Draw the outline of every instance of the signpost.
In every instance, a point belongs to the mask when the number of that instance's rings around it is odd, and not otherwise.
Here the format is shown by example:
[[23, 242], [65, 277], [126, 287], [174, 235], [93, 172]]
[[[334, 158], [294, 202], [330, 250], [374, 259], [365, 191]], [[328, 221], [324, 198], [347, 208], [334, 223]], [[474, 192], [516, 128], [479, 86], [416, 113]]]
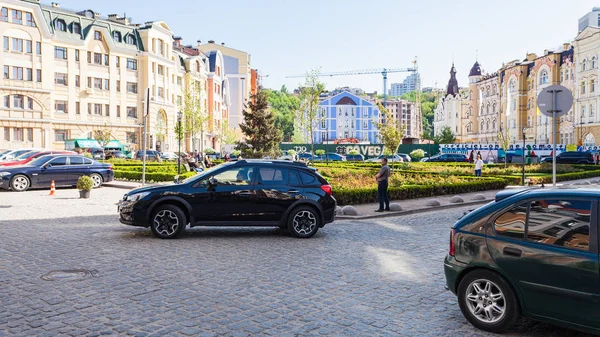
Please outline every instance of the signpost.
[[553, 121], [552, 120], [553, 156], [553, 186], [556, 186], [556, 131], [557, 127], [556, 123], [557, 117], [563, 116], [571, 109], [573, 102], [573, 95], [569, 89], [560, 85], [554, 85], [543, 89], [538, 96], [537, 103], [539, 109], [544, 116], [552, 117]]

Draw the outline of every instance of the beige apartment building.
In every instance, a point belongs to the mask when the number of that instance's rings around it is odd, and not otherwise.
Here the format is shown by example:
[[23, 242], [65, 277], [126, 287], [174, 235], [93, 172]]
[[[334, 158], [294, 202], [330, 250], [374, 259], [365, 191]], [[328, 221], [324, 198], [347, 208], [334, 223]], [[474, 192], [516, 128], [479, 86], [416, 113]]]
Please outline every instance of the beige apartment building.
[[[77, 12], [63, 9], [55, 2], [49, 7], [36, 0], [1, 0], [0, 32], [4, 43], [0, 61], [4, 70], [0, 91], [3, 101], [0, 107], [0, 149], [29, 147], [62, 149], [67, 139], [93, 138], [95, 130], [109, 128], [114, 138], [137, 149], [141, 148], [143, 136], [144, 113], [148, 111], [146, 140], [147, 148], [163, 151], [177, 151], [177, 138], [174, 131], [185, 93], [193, 87], [201, 90], [194, 90], [203, 109], [211, 117], [205, 128], [194, 135], [186, 134], [183, 149], [190, 151], [200, 146], [218, 148], [216, 130], [224, 118], [228, 118], [229, 100], [228, 81], [223, 72], [224, 62], [220, 51], [209, 56], [194, 49], [178, 48], [180, 41], [175, 41], [173, 32], [165, 22], [155, 21], [136, 24], [115, 14], [104, 17], [90, 9]], [[146, 88], [150, 89], [149, 106], [146, 108]]]

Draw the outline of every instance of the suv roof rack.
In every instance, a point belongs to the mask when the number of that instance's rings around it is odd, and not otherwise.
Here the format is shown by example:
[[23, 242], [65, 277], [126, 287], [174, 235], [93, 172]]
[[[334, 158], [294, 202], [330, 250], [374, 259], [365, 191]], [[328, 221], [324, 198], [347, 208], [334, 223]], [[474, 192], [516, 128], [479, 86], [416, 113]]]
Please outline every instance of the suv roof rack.
[[303, 162], [297, 161], [280, 160], [260, 159], [242, 159], [235, 162], [240, 163], [273, 163], [289, 165], [304, 167], [307, 167], [307, 164]]

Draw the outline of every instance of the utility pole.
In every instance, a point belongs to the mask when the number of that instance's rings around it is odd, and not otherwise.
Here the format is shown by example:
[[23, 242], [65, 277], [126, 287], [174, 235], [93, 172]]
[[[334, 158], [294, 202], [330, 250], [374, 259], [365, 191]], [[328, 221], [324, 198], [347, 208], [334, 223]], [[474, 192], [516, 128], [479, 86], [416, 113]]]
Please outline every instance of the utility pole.
[[146, 148], [146, 144], [147, 118], [149, 114], [150, 89], [149, 86], [146, 91], [145, 107], [145, 111], [142, 112], [143, 116], [144, 116], [143, 121], [143, 142], [142, 157], [143, 161], [142, 177], [142, 186], [145, 185], [146, 162], [147, 157]]

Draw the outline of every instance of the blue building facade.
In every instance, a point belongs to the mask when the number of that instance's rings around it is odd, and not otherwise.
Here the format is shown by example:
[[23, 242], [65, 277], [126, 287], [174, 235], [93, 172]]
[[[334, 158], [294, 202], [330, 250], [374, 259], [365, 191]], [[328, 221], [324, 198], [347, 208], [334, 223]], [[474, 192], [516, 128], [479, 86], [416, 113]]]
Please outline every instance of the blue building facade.
[[362, 142], [368, 142], [372, 144], [379, 143], [376, 122], [380, 120], [380, 111], [376, 105], [366, 100], [347, 92], [342, 92], [340, 94], [330, 97], [319, 104], [319, 113], [317, 117], [315, 130], [313, 136], [315, 143], [319, 144], [345, 138], [355, 138]]

